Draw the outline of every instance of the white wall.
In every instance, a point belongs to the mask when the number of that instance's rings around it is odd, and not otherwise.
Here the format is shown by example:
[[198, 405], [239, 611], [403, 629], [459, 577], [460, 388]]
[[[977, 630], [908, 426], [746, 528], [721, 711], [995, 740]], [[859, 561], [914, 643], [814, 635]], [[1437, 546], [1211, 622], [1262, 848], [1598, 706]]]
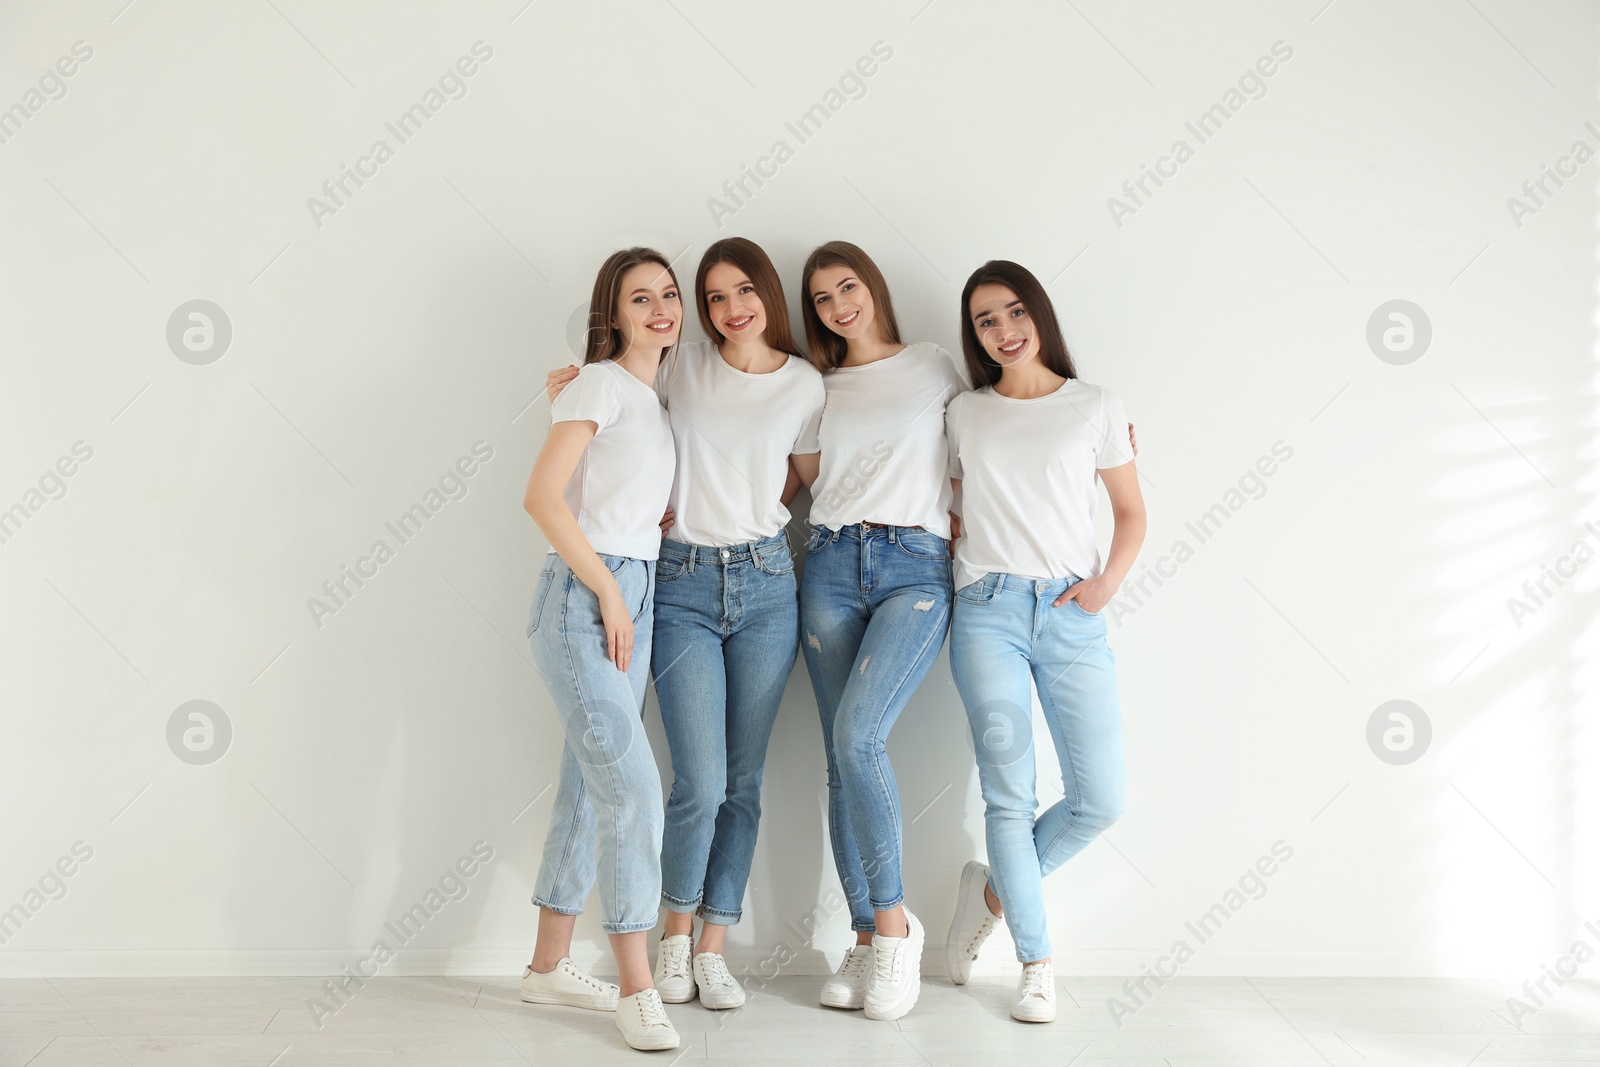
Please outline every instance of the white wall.
[[[93, 2], [0, 7], [0, 105], [9, 106], [79, 40], [93, 53], [0, 147], [0, 507], [24, 507], [0, 550], [1, 908], [23, 905], [0, 963], [8, 974], [333, 972], [357, 959], [478, 840], [495, 852], [392, 965], [405, 971], [513, 972], [532, 945], [531, 893], [561, 737], [521, 635], [544, 546], [519, 497], [548, 420], [538, 396], [546, 370], [570, 360], [569, 325], [605, 253], [638, 242], [678, 255], [685, 278], [711, 239], [740, 233], [768, 249], [792, 291], [808, 248], [832, 237], [861, 243], [884, 268], [909, 335], [954, 347], [960, 282], [984, 258], [1014, 257], [1049, 281], [1083, 377], [1118, 389], [1138, 426], [1152, 565], [1183, 539], [1195, 552], [1113, 629], [1126, 715], [1131, 804], [1124, 820], [1048, 885], [1063, 972], [1134, 973], [1185, 939], [1196, 952], [1182, 973], [1492, 974], [1521, 983], [1600, 921], [1596, 615], [1598, 563], [1588, 563], [1518, 626], [1506, 603], [1600, 521], [1594, 326], [1596, 162], [1517, 223], [1506, 201], [1580, 140], [1600, 148], [1593, 5], [1435, 2], [878, 4], [548, 3]], [[797, 931], [830, 886], [819, 731], [804, 669], [795, 670], [770, 751], [764, 826], [737, 957], [816, 972], [827, 963]], [[941, 939], [960, 863], [982, 851], [981, 807], [961, 709], [942, 657], [890, 742], [904, 798], [909, 900]], [[1416, 362], [1392, 366], [1368, 348], [1367, 319], [1394, 298], [1425, 308], [1433, 340]], [[1381, 762], [1365, 739], [1369, 716], [1392, 698], [1424, 708], [1433, 740], [1409, 766]], [[194, 366], [168, 348], [168, 317], [195, 298], [223, 308], [233, 335], [222, 359]], [[233, 733], [220, 761], [191, 766], [168, 746], [168, 720], [197, 698], [222, 707]], [[408, 545], [384, 529], [481, 440], [494, 455]], [[1294, 854], [1203, 946], [1185, 929], [1279, 840]], [[385, 129], [480, 40], [493, 54], [407, 144]], [[785, 129], [880, 40], [893, 54], [806, 144]], [[1204, 145], [1186, 128], [1280, 40], [1293, 54]], [[1293, 454], [1203, 545], [1187, 528], [1281, 440]], [[338, 613], [314, 623], [306, 601], [381, 538], [397, 551]], [[794, 155], [719, 229], [707, 202], [781, 138]], [[314, 220], [307, 201], [381, 137], [395, 152], [336, 212]], [[1182, 138], [1195, 155], [1119, 225], [1107, 201]], [[91, 450], [55, 500], [27, 494], [78, 441]], [[813, 947], [832, 954], [848, 941], [845, 916], [825, 913]], [[81, 841], [59, 900], [29, 893]], [[579, 928], [591, 959], [601, 940], [592, 911]], [[983, 965], [1013, 968], [1003, 936]], [[645, 714], [665, 770], [654, 698]]]

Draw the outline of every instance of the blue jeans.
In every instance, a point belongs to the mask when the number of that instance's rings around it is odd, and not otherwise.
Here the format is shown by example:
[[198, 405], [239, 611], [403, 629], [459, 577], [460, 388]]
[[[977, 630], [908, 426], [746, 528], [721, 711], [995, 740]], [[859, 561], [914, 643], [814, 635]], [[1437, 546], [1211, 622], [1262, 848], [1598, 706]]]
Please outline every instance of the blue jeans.
[[798, 619], [793, 555], [783, 532], [759, 541], [726, 547], [695, 546], [664, 539], [656, 573], [653, 675], [671, 755], [674, 778], [666, 808], [661, 865], [663, 906], [675, 913], [694, 913], [723, 926], [739, 920], [757, 837], [762, 779], [768, 742], [797, 649]]
[[604, 930], [609, 934], [644, 931], [655, 927], [659, 894], [662, 817], [660, 780], [641, 718], [650, 661], [655, 562], [601, 553], [632, 610], [636, 636], [630, 668], [625, 675], [608, 659], [606, 634], [598, 599], [557, 554], [550, 553], [542, 570], [530, 611], [528, 634], [536, 665], [555, 705], [565, 736], [557, 790], [532, 902], [564, 914], [579, 914], [598, 876]]
[[[991, 886], [1000, 899], [1021, 962], [1032, 962], [1051, 956], [1043, 894], [1043, 879], [1090, 843], [1121, 815], [1125, 796], [1125, 776], [1115, 658], [1106, 641], [1107, 625], [1101, 614], [1085, 611], [1074, 599], [1057, 609], [1052, 601], [1079, 579], [1039, 580], [991, 572], [956, 592], [951, 634], [951, 668], [969, 718], [984, 801]], [[1064, 798], [1037, 817], [1031, 698], [1035, 687], [1063, 772]]]
[[818, 704], [827, 756], [830, 839], [855, 931], [875, 930], [873, 911], [892, 909], [903, 901], [901, 874], [902, 837], [898, 789], [884, 748], [889, 732], [937, 657], [948, 631], [952, 582], [948, 540], [920, 528], [852, 525], [833, 531], [822, 525], [812, 527], [800, 596], [802, 647]]

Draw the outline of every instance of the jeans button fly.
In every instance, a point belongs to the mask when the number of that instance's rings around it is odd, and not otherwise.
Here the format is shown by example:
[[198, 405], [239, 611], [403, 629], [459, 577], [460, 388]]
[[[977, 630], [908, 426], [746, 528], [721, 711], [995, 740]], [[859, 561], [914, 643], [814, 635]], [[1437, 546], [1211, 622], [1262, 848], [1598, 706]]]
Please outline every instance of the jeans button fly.
[[725, 559], [729, 558], [730, 552], [726, 549], [722, 549], [720, 553], [721, 558]]

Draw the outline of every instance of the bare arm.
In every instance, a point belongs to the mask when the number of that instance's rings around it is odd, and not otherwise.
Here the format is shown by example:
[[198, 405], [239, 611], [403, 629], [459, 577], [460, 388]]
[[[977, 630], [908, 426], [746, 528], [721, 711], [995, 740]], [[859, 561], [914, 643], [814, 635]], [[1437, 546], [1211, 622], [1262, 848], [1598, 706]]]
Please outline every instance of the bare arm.
[[803, 483], [795, 465], [796, 461], [804, 457], [791, 455], [785, 484], [780, 497], [780, 501], [786, 509], [792, 502]]
[[1112, 544], [1106, 565], [1099, 576], [1076, 583], [1053, 602], [1058, 608], [1074, 597], [1085, 610], [1097, 613], [1109, 602], [1132, 566], [1145, 537], [1147, 522], [1146, 512], [1134, 462], [1130, 462], [1116, 467], [1101, 469], [1097, 473], [1106, 488], [1111, 501], [1114, 524]]
[[808, 454], [792, 454], [790, 458], [792, 472], [797, 475], [800, 481], [809, 490], [813, 485], [819, 473], [821, 452]]
[[600, 601], [606, 625], [610, 657], [620, 670], [626, 671], [631, 660], [633, 637], [632, 618], [615, 578], [588, 541], [562, 494], [584, 451], [597, 432], [597, 424], [587, 419], [554, 423], [534, 465], [525, 491], [524, 506], [552, 547]]

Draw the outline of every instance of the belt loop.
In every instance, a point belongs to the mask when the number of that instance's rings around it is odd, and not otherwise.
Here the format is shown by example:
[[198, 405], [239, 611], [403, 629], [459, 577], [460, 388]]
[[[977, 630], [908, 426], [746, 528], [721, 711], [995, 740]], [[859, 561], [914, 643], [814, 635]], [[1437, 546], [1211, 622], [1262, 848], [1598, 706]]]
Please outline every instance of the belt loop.
[[697, 550], [692, 544], [687, 547], [687, 570], [690, 574], [694, 574], [696, 560], [698, 555]]
[[888, 541], [892, 544], [897, 543], [897, 526], [890, 525], [886, 527], [888, 534]]

